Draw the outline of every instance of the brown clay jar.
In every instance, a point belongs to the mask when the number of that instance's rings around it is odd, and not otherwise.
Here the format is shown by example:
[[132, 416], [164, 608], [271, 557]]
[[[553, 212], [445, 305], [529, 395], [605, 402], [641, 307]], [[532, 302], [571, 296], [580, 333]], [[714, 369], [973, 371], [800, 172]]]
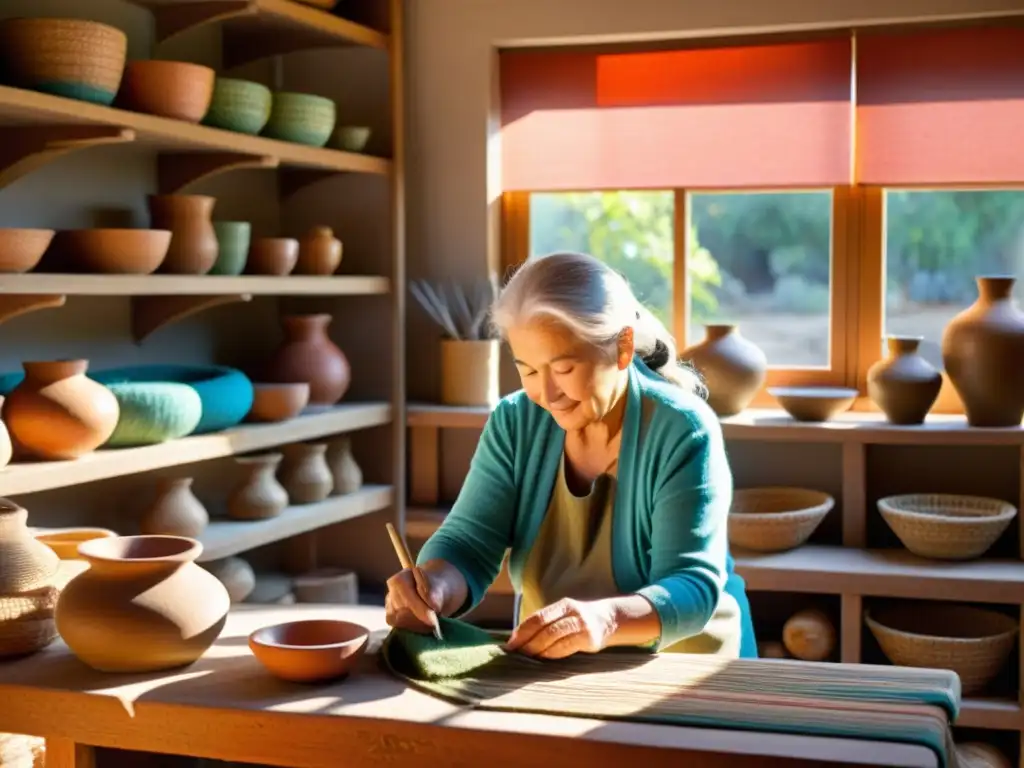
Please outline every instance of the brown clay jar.
[[332, 440], [328, 445], [327, 462], [333, 477], [333, 494], [338, 495], [353, 493], [361, 488], [363, 481], [363, 475], [361, 469], [352, 454], [350, 437], [346, 435]]
[[51, 460], [74, 459], [91, 452], [105, 443], [113, 433], [119, 419], [119, 405], [111, 390], [85, 376], [89, 363], [84, 360], [24, 362], [25, 378], [3, 401], [2, 416], [16, 445], [23, 451], [41, 459]]
[[1004, 427], [1019, 426], [1024, 416], [1024, 315], [1011, 295], [1016, 280], [1011, 277], [978, 277], [979, 298], [976, 303], [956, 316], [947, 326], [942, 339], [943, 362], [949, 379], [963, 402], [968, 422], [973, 427]]
[[196, 538], [204, 531], [209, 522], [209, 515], [204, 506], [192, 491], [193, 478], [189, 477], [164, 478], [158, 483], [155, 497], [140, 521], [140, 531], [144, 534], [182, 536]]
[[902, 337], [892, 336], [887, 338], [888, 355], [870, 367], [867, 376], [867, 388], [870, 399], [884, 412], [891, 423], [903, 425], [921, 424], [937, 399], [942, 383], [941, 373], [918, 353], [921, 337]]
[[766, 355], [753, 343], [741, 336], [736, 325], [705, 325], [706, 336], [704, 340], [684, 350], [680, 355], [680, 359], [690, 363], [702, 376], [708, 391], [708, 402], [716, 414], [723, 417], [737, 414], [748, 406], [764, 383], [767, 369]]
[[227, 508], [229, 516], [236, 519], [249, 520], [265, 519], [277, 516], [288, 506], [289, 498], [287, 491], [276, 478], [276, 472], [282, 460], [282, 453], [270, 453], [236, 458], [235, 462], [242, 471], [242, 475], [227, 499]]
[[129, 536], [97, 539], [82, 544], [79, 551], [90, 567], [69, 581], [60, 594], [56, 614], [57, 629], [70, 650], [82, 661], [98, 671], [143, 673], [185, 666], [197, 660], [216, 640], [224, 627], [230, 604], [228, 592], [218, 579], [194, 562], [203, 551], [200, 542], [186, 537], [162, 536]]
[[341, 241], [335, 237], [331, 227], [313, 227], [300, 241], [298, 260], [295, 270], [295, 274], [308, 275], [321, 275], [325, 276], [334, 274], [340, 265], [342, 259], [343, 249]]
[[8, 499], [0, 499], [0, 659], [33, 653], [49, 645], [57, 636], [54, 614], [58, 593], [56, 583], [60, 560], [55, 552], [32, 536], [27, 527], [28, 511]]
[[171, 241], [166, 257], [158, 270], [164, 273], [196, 275], [209, 273], [216, 261], [219, 253], [219, 243], [212, 221], [215, 198], [201, 195], [172, 194], [168, 195], [150, 195], [148, 201], [152, 225], [155, 229], [163, 229], [172, 231]]
[[344, 354], [330, 339], [327, 332], [332, 317], [327, 314], [288, 315], [281, 318], [286, 338], [268, 362], [266, 380], [278, 382], [308, 382], [310, 386], [310, 396], [309, 401], [311, 405], [334, 405], [344, 396], [350, 384], [350, 366]]
[[329, 496], [333, 488], [333, 476], [326, 461], [327, 443], [300, 443], [286, 446], [284, 450], [284, 459], [278, 476], [281, 483], [288, 494], [289, 501], [293, 504], [307, 504], [322, 501]]

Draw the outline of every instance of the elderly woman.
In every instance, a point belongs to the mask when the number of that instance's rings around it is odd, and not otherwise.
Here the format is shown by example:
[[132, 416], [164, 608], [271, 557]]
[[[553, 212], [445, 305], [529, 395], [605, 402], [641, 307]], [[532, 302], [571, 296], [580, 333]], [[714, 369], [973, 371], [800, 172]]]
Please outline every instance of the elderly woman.
[[621, 645], [658, 651], [718, 654], [727, 657], [756, 657], [756, 647], [743, 580], [734, 573], [727, 538], [727, 517], [732, 495], [732, 478], [719, 422], [703, 399], [702, 386], [691, 370], [677, 363], [674, 340], [660, 321], [642, 307], [623, 278], [593, 257], [563, 252], [527, 262], [507, 284], [494, 306], [493, 319], [512, 352], [524, 388], [502, 400], [488, 419], [466, 480], [451, 513], [418, 554], [422, 591], [408, 569], [389, 579], [386, 611], [390, 625], [427, 632], [435, 615], [458, 617], [476, 606], [498, 573], [506, 550], [510, 550], [509, 571], [519, 597], [517, 624], [506, 648], [550, 660]]

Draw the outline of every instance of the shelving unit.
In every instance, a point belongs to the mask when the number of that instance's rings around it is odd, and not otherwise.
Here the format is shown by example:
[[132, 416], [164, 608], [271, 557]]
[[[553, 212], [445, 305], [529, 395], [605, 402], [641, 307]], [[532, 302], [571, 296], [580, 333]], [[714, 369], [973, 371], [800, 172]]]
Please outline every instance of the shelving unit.
[[[1018, 523], [1019, 541], [1015, 542], [1015, 558], [990, 558], [964, 562], [947, 562], [922, 559], [900, 548], [869, 548], [869, 506], [868, 452], [874, 446], [904, 446], [931, 449], [958, 447], [968, 450], [994, 449], [1013, 452], [1021, 471], [1016, 505], [1024, 510], [1024, 428], [984, 429], [967, 427], [963, 416], [932, 416], [921, 426], [904, 427], [888, 424], [880, 414], [850, 413], [824, 424], [797, 423], [782, 411], [754, 410], [722, 420], [723, 434], [731, 445], [744, 442], [806, 444], [832, 448], [841, 459], [841, 489], [833, 515], [841, 516], [840, 540], [832, 545], [810, 543], [789, 552], [762, 554], [733, 550], [735, 564], [755, 599], [757, 593], [788, 593], [838, 597], [840, 660], [853, 663], [864, 661], [862, 650], [864, 599], [879, 598], [956, 601], [1015, 607], [1024, 612], [1024, 526]], [[410, 403], [407, 408], [409, 436], [411, 504], [423, 506], [408, 515], [417, 536], [427, 537], [443, 520], [443, 511], [429, 511], [439, 503], [440, 431], [446, 429], [480, 430], [490, 413], [488, 408], [456, 407]], [[1024, 712], [1019, 699], [967, 698], [957, 726], [1024, 733]], [[928, 488], [908, 488], [906, 492], [932, 490]], [[1024, 672], [1017, 689], [1024, 692]]]
[[[399, 0], [346, 0], [333, 14], [292, 0], [128, 0], [152, 13], [153, 26], [140, 27], [131, 5], [96, 3], [97, 20], [125, 29], [133, 44], [152, 31], [152, 57], [187, 61], [204, 57], [210, 39], [220, 39], [218, 75], [262, 81], [274, 90], [302, 90], [329, 96], [339, 103], [339, 121], [373, 125], [375, 155], [281, 141], [0, 85], [0, 193], [29, 212], [6, 225], [81, 228], [81, 222], [47, 219], [49, 199], [34, 189], [33, 177], [62, 175], [61, 189], [73, 189], [79, 209], [130, 199], [136, 211], [147, 194], [196, 193], [218, 198], [214, 219], [253, 221], [253, 234], [301, 236], [312, 225], [331, 226], [346, 245], [340, 275], [320, 277], [291, 276], [125, 275], [31, 273], [0, 275], [0, 326], [6, 335], [4, 365], [13, 371], [21, 360], [94, 355], [116, 365], [157, 362], [221, 363], [220, 354], [233, 352], [244, 363], [271, 353], [277, 312], [328, 312], [335, 316], [331, 335], [350, 359], [353, 386], [340, 405], [309, 409], [294, 420], [269, 424], [244, 424], [235, 429], [138, 448], [99, 451], [75, 461], [15, 463], [0, 471], [0, 495], [14, 496], [29, 509], [31, 524], [46, 528], [51, 504], [85, 526], [106, 497], [121, 498], [120, 488], [144, 487], [147, 474], [350, 432], [367, 481], [360, 490], [314, 504], [290, 507], [273, 519], [251, 522], [214, 519], [202, 535], [205, 562], [282, 544], [317, 555], [321, 529], [378, 514], [397, 520], [404, 496], [404, 392], [403, 5]], [[344, 566], [361, 549], [340, 537], [326, 537], [324, 564]], [[122, 168], [117, 160], [93, 166], [94, 179], [77, 176], [97, 153], [133, 159]], [[238, 305], [216, 315], [223, 329], [202, 317], [189, 324], [177, 322], [224, 305]], [[60, 15], [50, 7], [42, 14], [29, 4], [6, 15]], [[331, 66], [309, 67], [305, 55], [333, 56]], [[117, 299], [119, 323], [114, 327], [110, 304], [97, 304], [98, 297]], [[227, 488], [217, 469], [197, 467], [188, 472], [206, 473]], [[315, 564], [286, 555], [287, 567], [304, 568]], [[73, 504], [62, 491], [85, 485]], [[373, 89], [372, 98], [337, 98]], [[351, 56], [369, 56], [372, 73]], [[125, 527], [132, 528], [131, 510], [123, 511]], [[174, 55], [159, 47], [173, 40]], [[35, 317], [37, 309], [61, 309]]]

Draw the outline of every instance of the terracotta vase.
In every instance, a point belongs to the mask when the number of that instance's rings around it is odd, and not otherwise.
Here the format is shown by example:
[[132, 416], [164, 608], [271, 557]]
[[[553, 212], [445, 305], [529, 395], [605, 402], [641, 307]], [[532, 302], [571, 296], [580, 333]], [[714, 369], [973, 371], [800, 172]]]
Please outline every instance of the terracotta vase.
[[10, 500], [0, 498], [0, 658], [19, 656], [33, 653], [50, 644], [57, 636], [54, 615], [58, 592], [56, 584], [60, 560], [55, 552], [32, 536], [27, 527], [27, 511]]
[[193, 477], [163, 478], [158, 484], [155, 497], [140, 520], [140, 531], [144, 534], [178, 536], [196, 538], [203, 532], [209, 523], [208, 511], [192, 491]]
[[61, 592], [56, 611], [57, 630], [71, 651], [82, 661], [98, 671], [142, 673], [175, 668], [193, 663], [213, 644], [223, 629], [230, 606], [229, 594], [219, 580], [194, 562], [202, 551], [202, 544], [190, 538], [170, 536], [131, 536], [97, 539], [81, 544], [80, 553], [91, 567], [70, 580]]
[[350, 368], [346, 356], [329, 338], [327, 330], [332, 318], [327, 314], [289, 315], [282, 318], [285, 340], [272, 357], [267, 366], [267, 380], [280, 383], [297, 382], [308, 382], [310, 386], [310, 405], [334, 405], [344, 396], [350, 384]]
[[947, 375], [963, 402], [968, 424], [979, 427], [1002, 427], [1019, 426], [1024, 416], [1024, 316], [1011, 294], [1016, 279], [1010, 277], [978, 277], [979, 298], [974, 305], [957, 315], [947, 326], [942, 339], [943, 361]]
[[333, 487], [333, 477], [326, 460], [327, 445], [324, 443], [291, 444], [284, 448], [284, 459], [278, 476], [288, 495], [291, 504], [307, 504], [322, 501], [329, 496]]
[[119, 418], [119, 403], [110, 390], [85, 376], [89, 363], [84, 360], [23, 363], [25, 378], [3, 401], [2, 416], [17, 447], [37, 458], [51, 460], [76, 459], [103, 445], [113, 433]]
[[277, 516], [288, 506], [289, 498], [288, 493], [275, 476], [282, 459], [282, 453], [270, 453], [246, 457], [237, 457], [235, 462], [243, 471], [242, 478], [228, 496], [227, 509], [230, 517], [245, 520], [265, 519]]
[[871, 366], [867, 375], [867, 385], [869, 397], [884, 412], [891, 423], [905, 425], [921, 424], [938, 397], [942, 382], [941, 373], [918, 353], [921, 337], [903, 337], [889, 336], [887, 340], [888, 356]]
[[330, 442], [327, 454], [327, 462], [333, 478], [333, 494], [340, 495], [355, 492], [362, 486], [363, 480], [362, 471], [352, 455], [351, 448], [351, 439], [347, 436], [342, 436]]
[[707, 387], [709, 404], [718, 416], [730, 416], [739, 413], [748, 406], [764, 383], [768, 364], [765, 354], [754, 344], [740, 335], [739, 329], [734, 325], [705, 325], [706, 336], [704, 340], [684, 350], [680, 355], [680, 359], [690, 363], [701, 374]]
[[245, 560], [239, 557], [230, 557], [207, 564], [205, 568], [223, 584], [229, 595], [232, 604], [243, 602], [254, 590], [256, 582], [255, 574], [251, 565]]
[[154, 228], [172, 231], [170, 247], [158, 271], [165, 273], [197, 275], [208, 273], [217, 261], [219, 250], [219, 241], [211, 219], [216, 199], [208, 196], [179, 194], [175, 195], [151, 195], [148, 199], [151, 221]]
[[295, 274], [308, 275], [333, 275], [341, 264], [343, 249], [341, 241], [335, 237], [332, 229], [328, 227], [314, 227], [301, 239], [297, 264], [294, 270]]

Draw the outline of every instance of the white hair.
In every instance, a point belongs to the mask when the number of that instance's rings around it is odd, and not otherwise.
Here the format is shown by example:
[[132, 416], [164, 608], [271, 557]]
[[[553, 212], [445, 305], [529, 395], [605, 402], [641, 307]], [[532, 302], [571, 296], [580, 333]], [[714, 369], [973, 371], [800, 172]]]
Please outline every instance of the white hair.
[[633, 328], [635, 350], [645, 363], [666, 380], [686, 390], [706, 395], [704, 386], [696, 372], [686, 364], [678, 361], [676, 342], [663, 323], [638, 301], [624, 277], [594, 257], [576, 253], [556, 253], [529, 260], [519, 268], [500, 293], [492, 309], [492, 322], [503, 339], [509, 328], [542, 317], [557, 322], [583, 341], [615, 358], [619, 337], [626, 327]]

